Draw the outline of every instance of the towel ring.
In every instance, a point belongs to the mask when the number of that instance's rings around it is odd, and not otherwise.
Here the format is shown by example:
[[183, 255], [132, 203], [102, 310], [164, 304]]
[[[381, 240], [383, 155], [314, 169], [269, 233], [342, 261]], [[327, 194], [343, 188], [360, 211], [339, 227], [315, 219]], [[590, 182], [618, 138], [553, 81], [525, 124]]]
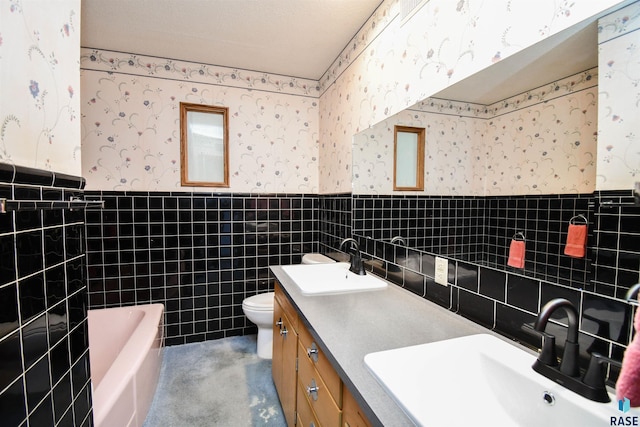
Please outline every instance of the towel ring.
[[526, 240], [525, 236], [523, 232], [517, 232], [513, 235], [512, 240], [521, 241], [526, 241]]
[[580, 214], [572, 217], [569, 222], [571, 223], [569, 224], [577, 224], [576, 220], [580, 220], [580, 219], [584, 221], [584, 225], [588, 225], [588, 221], [586, 217], [582, 214]]

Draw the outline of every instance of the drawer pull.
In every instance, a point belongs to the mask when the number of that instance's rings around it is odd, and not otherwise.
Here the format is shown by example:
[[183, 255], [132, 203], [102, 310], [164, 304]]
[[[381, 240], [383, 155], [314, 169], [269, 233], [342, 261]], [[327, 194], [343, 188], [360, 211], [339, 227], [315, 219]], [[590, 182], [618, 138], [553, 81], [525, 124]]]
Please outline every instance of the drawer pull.
[[307, 348], [307, 356], [315, 362], [313, 363], [317, 363], [318, 361], [318, 350], [317, 346], [315, 342], [314, 341], [311, 345], [311, 348]]
[[281, 329], [283, 324], [282, 318], [279, 318], [278, 321], [275, 322], [275, 326], [276, 326]]
[[307, 387], [307, 392], [310, 397], [315, 401], [318, 399], [318, 392], [319, 388], [316, 383], [314, 379], [311, 380], [311, 385]]
[[288, 332], [287, 328], [285, 327], [287, 326], [283, 326], [282, 330], [280, 330], [280, 335], [282, 336], [286, 336]]

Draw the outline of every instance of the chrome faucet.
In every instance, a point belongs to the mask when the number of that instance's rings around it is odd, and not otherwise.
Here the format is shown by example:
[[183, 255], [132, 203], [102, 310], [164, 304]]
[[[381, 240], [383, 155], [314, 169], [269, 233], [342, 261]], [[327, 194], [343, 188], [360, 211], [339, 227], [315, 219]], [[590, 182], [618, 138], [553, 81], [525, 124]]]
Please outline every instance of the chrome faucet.
[[[576, 308], [569, 300], [558, 298], [550, 301], [543, 306], [533, 326], [527, 324], [523, 325], [523, 330], [531, 332], [542, 337], [543, 341], [539, 356], [532, 366], [533, 370], [572, 391], [588, 399], [599, 402], [609, 402], [610, 398], [605, 386], [603, 364], [607, 363], [618, 366], [620, 363], [594, 352], [591, 356], [591, 360], [585, 375], [581, 379], [578, 359], [579, 355], [578, 332], [578, 313]], [[544, 332], [550, 316], [558, 309], [562, 309], [566, 312], [568, 320], [568, 328], [564, 351], [559, 368], [555, 350], [555, 336]]]
[[627, 302], [631, 302], [637, 299], [640, 291], [640, 283], [638, 283], [634, 285], [626, 292], [625, 299]]
[[[351, 238], [346, 238], [341, 242], [339, 246], [339, 250], [342, 250], [342, 248], [346, 243], [350, 243], [350, 245], [348, 253], [350, 254], [350, 261], [351, 265], [349, 271], [359, 275], [364, 275], [366, 274], [361, 257], [361, 254], [358, 243], [355, 239]], [[355, 253], [352, 254], [350, 251], [355, 245]]]
[[390, 243], [396, 243], [406, 246], [406, 242], [402, 236], [398, 235], [399, 236], [394, 236], [390, 241]]

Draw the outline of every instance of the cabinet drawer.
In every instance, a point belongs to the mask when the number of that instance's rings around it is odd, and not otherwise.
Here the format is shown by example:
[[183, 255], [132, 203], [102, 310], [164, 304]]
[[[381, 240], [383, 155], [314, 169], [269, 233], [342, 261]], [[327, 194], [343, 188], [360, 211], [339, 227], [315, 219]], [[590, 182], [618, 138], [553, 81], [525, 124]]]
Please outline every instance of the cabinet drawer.
[[371, 427], [366, 416], [363, 413], [358, 404], [348, 389], [344, 385], [343, 394], [343, 427]]
[[[298, 380], [303, 391], [303, 395], [306, 399], [313, 410], [320, 424], [325, 427], [336, 426], [340, 426], [341, 420], [341, 411], [329, 392], [328, 388], [320, 375], [319, 375], [310, 359], [306, 357], [298, 357]], [[298, 351], [303, 351], [306, 355], [306, 350], [300, 343]], [[311, 391], [310, 388], [315, 388], [315, 391]]]
[[299, 357], [308, 359], [314, 366], [318, 373], [322, 378], [328, 390], [331, 394], [338, 407], [342, 407], [341, 380], [337, 373], [333, 368], [331, 364], [324, 354], [318, 347], [309, 331], [301, 322], [299, 329], [299, 338], [302, 349], [299, 349]]
[[298, 426], [305, 427], [320, 427], [320, 424], [316, 418], [307, 399], [306, 394], [306, 390], [299, 381], [298, 383], [297, 404], [297, 408]]
[[291, 303], [278, 282], [276, 280], [274, 290], [275, 294], [275, 298], [280, 304], [291, 325], [294, 329], [294, 330], [298, 331], [298, 324], [299, 324], [297, 311]]

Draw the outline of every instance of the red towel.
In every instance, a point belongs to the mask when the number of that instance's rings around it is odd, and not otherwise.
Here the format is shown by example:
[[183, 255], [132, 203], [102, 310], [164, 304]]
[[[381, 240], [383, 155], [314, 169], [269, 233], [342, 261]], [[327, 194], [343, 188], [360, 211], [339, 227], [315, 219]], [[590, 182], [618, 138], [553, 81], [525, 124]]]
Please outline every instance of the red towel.
[[524, 268], [525, 258], [525, 241], [521, 240], [517, 240], [513, 239], [511, 242], [509, 252], [508, 265], [517, 268]]
[[624, 354], [622, 364], [622, 368], [616, 384], [616, 395], [619, 400], [626, 398], [630, 400], [631, 407], [640, 407], [640, 308], [636, 309], [635, 326], [636, 333], [633, 340], [629, 345]]
[[585, 257], [587, 237], [587, 224], [569, 224], [566, 245], [564, 250], [564, 254], [576, 258], [581, 258]]

